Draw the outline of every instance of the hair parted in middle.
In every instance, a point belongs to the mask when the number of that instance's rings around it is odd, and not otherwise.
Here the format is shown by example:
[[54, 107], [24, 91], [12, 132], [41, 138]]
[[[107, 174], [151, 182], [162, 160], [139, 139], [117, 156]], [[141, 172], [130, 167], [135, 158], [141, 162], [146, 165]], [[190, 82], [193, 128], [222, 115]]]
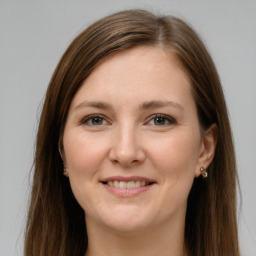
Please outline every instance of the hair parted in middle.
[[51, 79], [46, 95], [38, 130], [35, 157], [35, 169], [32, 192], [27, 224], [25, 247], [25, 256], [42, 255], [83, 255], [87, 247], [87, 238], [84, 212], [73, 196], [68, 179], [62, 175], [63, 163], [59, 150], [63, 151], [62, 138], [69, 109], [72, 99], [82, 84], [94, 69], [108, 57], [114, 54], [139, 46], [160, 47], [176, 56], [190, 80], [192, 93], [196, 103], [202, 135], [211, 124], [215, 123], [218, 128], [218, 140], [214, 159], [208, 169], [208, 178], [204, 180], [200, 178], [195, 179], [188, 201], [186, 221], [185, 239], [189, 252], [193, 255], [204, 255], [211, 256], [230, 255], [239, 256], [236, 217], [236, 168], [234, 150], [231, 131], [224, 97], [218, 75], [213, 62], [206, 48], [194, 30], [186, 23], [180, 19], [170, 16], [156, 16], [149, 12], [141, 10], [129, 10], [116, 13], [100, 20], [93, 24], [75, 38], [63, 55]]

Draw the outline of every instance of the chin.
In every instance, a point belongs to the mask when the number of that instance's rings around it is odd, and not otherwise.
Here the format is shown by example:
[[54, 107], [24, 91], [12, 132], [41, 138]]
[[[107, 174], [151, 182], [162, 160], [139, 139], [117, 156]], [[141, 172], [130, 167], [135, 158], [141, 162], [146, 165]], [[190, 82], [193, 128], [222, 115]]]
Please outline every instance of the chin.
[[108, 223], [107, 224], [108, 228], [112, 229], [115, 232], [122, 233], [126, 235], [132, 234], [135, 232], [139, 232], [144, 230], [149, 226], [145, 221], [141, 222], [134, 220], [136, 221], [128, 221], [124, 219], [123, 220], [119, 220], [114, 222]]
[[148, 216], [148, 214], [140, 209], [140, 211], [137, 209], [133, 207], [123, 207], [123, 210], [119, 209], [118, 211], [111, 212], [101, 219], [102, 224], [111, 229], [114, 231], [122, 233], [138, 232], [143, 230], [147, 228], [152, 222], [153, 216]]

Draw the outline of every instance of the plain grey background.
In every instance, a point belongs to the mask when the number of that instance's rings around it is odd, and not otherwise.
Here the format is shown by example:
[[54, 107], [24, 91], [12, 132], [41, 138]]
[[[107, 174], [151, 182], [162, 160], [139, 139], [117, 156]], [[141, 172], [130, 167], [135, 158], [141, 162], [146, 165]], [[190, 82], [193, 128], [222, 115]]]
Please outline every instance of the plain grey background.
[[187, 1], [156, 0], [126, 1], [115, 0], [71, 1], [0, 1], [0, 256], [22, 255], [23, 243], [23, 236], [29, 187], [29, 174], [33, 161], [34, 141], [43, 98], [51, 76], [56, 65], [62, 54], [73, 38], [92, 22], [110, 13], [128, 8], [142, 8], [162, 14], [169, 14], [176, 15], [189, 21], [203, 38], [206, 43], [218, 69], [224, 89], [228, 106], [235, 139], [239, 176], [241, 184], [242, 198], [241, 210], [239, 216], [239, 231], [242, 251], [242, 255], [249, 256], [256, 256], [256, 172], [255, 167], [256, 149], [256, 1], [205, 1], [201, 0]]

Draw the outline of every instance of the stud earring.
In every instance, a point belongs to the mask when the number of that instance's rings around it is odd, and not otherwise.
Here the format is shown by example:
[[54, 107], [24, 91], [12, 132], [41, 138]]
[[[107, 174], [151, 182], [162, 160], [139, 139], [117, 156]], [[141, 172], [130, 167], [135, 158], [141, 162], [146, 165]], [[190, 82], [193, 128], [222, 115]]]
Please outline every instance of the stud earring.
[[67, 170], [65, 166], [63, 169], [63, 175], [67, 177], [69, 177], [69, 175], [68, 168]]
[[68, 171], [63, 161], [63, 175], [67, 176], [68, 175]]
[[207, 170], [203, 167], [201, 167], [200, 170], [201, 174], [203, 178], [207, 178], [208, 174]]

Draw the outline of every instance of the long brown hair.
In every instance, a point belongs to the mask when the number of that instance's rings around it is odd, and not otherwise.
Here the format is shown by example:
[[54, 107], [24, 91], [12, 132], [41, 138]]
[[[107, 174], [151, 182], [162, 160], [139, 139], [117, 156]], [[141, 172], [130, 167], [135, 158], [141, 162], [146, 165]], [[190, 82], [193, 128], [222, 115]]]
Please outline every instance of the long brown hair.
[[25, 256], [72, 255], [84, 255], [87, 247], [87, 236], [84, 212], [73, 196], [68, 179], [63, 176], [63, 165], [59, 150], [61, 146], [62, 136], [70, 104], [79, 87], [97, 65], [110, 55], [136, 46], [145, 45], [160, 47], [171, 50], [180, 61], [190, 80], [202, 131], [214, 123], [218, 126], [218, 139], [215, 156], [208, 170], [208, 178], [204, 180], [200, 178], [195, 179], [188, 200], [185, 231], [185, 241], [190, 255], [215, 256], [228, 255], [239, 256], [236, 208], [236, 195], [237, 175], [234, 150], [230, 125], [224, 97], [219, 78], [214, 64], [206, 48], [194, 30], [186, 22], [171, 16], [156, 16], [151, 13], [140, 10], [128, 10], [111, 15], [95, 23], [75, 38], [62, 57], [51, 79], [46, 95], [38, 130], [34, 166], [34, 177], [25, 238]]

